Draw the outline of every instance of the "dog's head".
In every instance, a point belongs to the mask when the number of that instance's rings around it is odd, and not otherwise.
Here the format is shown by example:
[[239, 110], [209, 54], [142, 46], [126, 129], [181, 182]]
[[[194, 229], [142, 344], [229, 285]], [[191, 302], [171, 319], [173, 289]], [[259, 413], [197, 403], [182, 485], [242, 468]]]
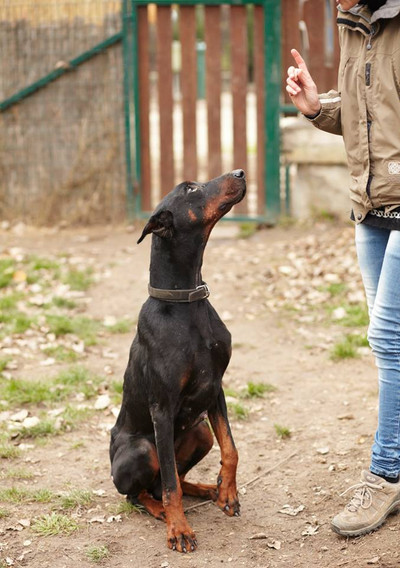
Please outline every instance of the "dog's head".
[[163, 199], [154, 211], [144, 229], [138, 243], [142, 241], [146, 235], [152, 233], [158, 237], [165, 239], [171, 239], [178, 234], [183, 235], [189, 232], [200, 232], [205, 243], [212, 229], [219, 219], [229, 212], [233, 206], [244, 198], [246, 191], [245, 171], [238, 169], [203, 184], [195, 182], [184, 182], [180, 184]]

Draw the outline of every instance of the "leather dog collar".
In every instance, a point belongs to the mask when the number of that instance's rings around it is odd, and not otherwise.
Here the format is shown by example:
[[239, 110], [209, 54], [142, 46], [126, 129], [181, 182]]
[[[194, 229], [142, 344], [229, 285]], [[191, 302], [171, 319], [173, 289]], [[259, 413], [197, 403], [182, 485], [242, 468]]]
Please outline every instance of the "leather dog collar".
[[210, 293], [209, 289], [206, 283], [203, 284], [194, 289], [179, 290], [175, 290], [159, 289], [148, 285], [148, 292], [151, 297], [162, 300], [172, 302], [185, 303], [189, 303], [205, 299], [209, 297]]

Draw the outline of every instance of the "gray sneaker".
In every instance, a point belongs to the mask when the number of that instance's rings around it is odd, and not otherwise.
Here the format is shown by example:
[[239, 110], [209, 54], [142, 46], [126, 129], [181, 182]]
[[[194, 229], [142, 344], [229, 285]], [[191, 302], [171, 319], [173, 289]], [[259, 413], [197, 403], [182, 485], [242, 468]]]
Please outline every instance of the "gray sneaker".
[[354, 495], [343, 511], [337, 515], [332, 519], [331, 526], [332, 530], [343, 536], [356, 536], [364, 534], [378, 528], [386, 519], [388, 515], [400, 507], [400, 481], [396, 483], [390, 483], [368, 471], [362, 471], [361, 478], [361, 482], [347, 489], [342, 495], [353, 489]]

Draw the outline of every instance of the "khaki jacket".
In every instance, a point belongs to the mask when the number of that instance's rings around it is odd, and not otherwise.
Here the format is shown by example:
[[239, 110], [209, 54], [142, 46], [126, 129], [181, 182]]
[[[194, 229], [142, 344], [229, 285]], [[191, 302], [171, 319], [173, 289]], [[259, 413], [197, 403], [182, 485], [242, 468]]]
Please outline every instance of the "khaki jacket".
[[369, 210], [383, 206], [387, 210], [400, 206], [400, 0], [387, 0], [386, 4], [371, 16], [370, 10], [365, 6], [356, 5], [350, 12], [339, 11], [338, 16], [339, 38], [341, 49], [338, 83], [338, 90], [320, 95], [321, 113], [311, 121], [314, 125], [322, 130], [343, 136], [347, 154], [351, 178], [350, 193], [355, 220], [361, 222]]

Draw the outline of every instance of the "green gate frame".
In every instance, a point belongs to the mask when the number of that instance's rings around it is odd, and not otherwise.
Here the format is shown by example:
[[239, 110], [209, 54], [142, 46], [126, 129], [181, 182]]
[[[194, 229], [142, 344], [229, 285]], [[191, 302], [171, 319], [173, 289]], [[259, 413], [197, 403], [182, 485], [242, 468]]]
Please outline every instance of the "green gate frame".
[[124, 66], [124, 99], [126, 140], [125, 144], [127, 177], [127, 185], [126, 190], [128, 214], [130, 218], [147, 218], [148, 214], [144, 213], [141, 208], [140, 181], [141, 177], [140, 166], [140, 121], [139, 116], [138, 59], [137, 31], [138, 25], [137, 8], [152, 3], [159, 5], [212, 5], [217, 6], [222, 4], [235, 5], [244, 5], [248, 4], [259, 5], [264, 8], [264, 70], [266, 101], [264, 116], [265, 143], [264, 152], [264, 187], [269, 189], [266, 198], [266, 209], [263, 216], [252, 216], [244, 215], [231, 217], [226, 220], [237, 221], [253, 221], [265, 223], [275, 223], [281, 214], [280, 183], [280, 130], [279, 119], [281, 111], [290, 111], [292, 108], [280, 107], [281, 75], [281, 0], [123, 0], [122, 19]]

